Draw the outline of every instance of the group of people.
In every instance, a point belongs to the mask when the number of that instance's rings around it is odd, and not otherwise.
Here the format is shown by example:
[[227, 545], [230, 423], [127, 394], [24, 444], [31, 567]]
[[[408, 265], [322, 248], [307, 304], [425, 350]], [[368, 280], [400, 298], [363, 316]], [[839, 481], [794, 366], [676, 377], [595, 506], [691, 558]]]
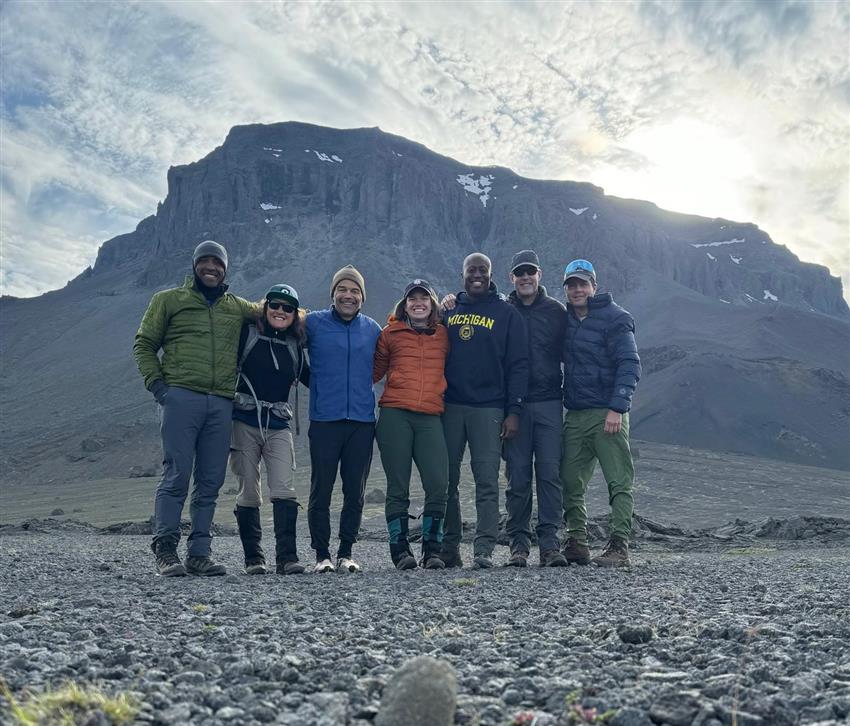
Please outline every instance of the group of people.
[[[537, 253], [526, 249], [514, 254], [509, 275], [514, 289], [506, 298], [498, 292], [488, 256], [473, 252], [462, 263], [463, 292], [439, 299], [434, 287], [424, 278], [409, 281], [384, 328], [362, 312], [367, 290], [363, 275], [350, 264], [333, 275], [328, 309], [306, 313], [292, 285], [273, 285], [259, 304], [232, 295], [225, 281], [229, 259], [223, 245], [208, 240], [195, 247], [192, 272], [181, 287], [154, 294], [135, 337], [134, 355], [145, 384], [160, 406], [164, 472], [156, 491], [152, 547], [160, 576], [223, 575], [226, 568], [211, 557], [211, 525], [228, 462], [240, 486], [234, 509], [248, 574], [267, 573], [260, 520], [262, 463], [272, 506], [277, 574], [304, 573], [295, 545], [299, 504], [294, 485], [295, 459], [293, 433], [299, 434], [299, 383], [310, 388], [308, 439], [312, 471], [307, 516], [316, 573], [361, 571], [352, 554], [361, 523], [365, 489], [376, 439], [387, 481], [385, 508], [391, 560], [397, 569], [461, 567], [462, 518], [459, 491], [461, 464], [468, 447], [475, 488], [476, 523], [472, 568], [491, 569], [500, 521], [499, 480], [502, 459], [506, 464], [506, 509], [510, 554], [505, 566], [527, 567], [531, 549], [533, 491], [537, 493], [539, 566], [580, 565], [627, 566], [633, 504], [628, 412], [641, 371], [631, 315], [598, 289], [595, 267], [583, 258], [568, 263], [562, 280], [567, 306], [547, 294]], [[586, 491], [597, 461], [608, 484], [612, 533], [605, 549], [591, 561], [587, 535]], [[424, 490], [419, 561], [410, 545], [410, 478], [415, 463]], [[335, 559], [331, 557], [331, 500], [337, 478], [341, 479], [342, 499]], [[179, 559], [180, 519], [193, 479], [186, 561]], [[376, 415], [374, 384], [386, 381]], [[562, 544], [556, 532], [563, 521], [567, 536]]]

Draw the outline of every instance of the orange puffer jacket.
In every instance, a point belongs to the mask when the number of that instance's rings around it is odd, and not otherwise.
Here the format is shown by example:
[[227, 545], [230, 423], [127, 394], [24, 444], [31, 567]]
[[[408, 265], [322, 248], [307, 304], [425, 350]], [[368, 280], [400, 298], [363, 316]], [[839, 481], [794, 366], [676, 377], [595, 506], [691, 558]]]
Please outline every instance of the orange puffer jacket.
[[412, 329], [406, 322], [390, 317], [378, 340], [374, 361], [373, 378], [375, 382], [387, 375], [384, 392], [378, 403], [383, 407], [399, 408], [421, 413], [438, 415], [444, 411], [443, 395], [447, 386], [444, 374], [444, 367], [449, 345], [447, 332], [444, 326], [438, 324], [422, 332]]

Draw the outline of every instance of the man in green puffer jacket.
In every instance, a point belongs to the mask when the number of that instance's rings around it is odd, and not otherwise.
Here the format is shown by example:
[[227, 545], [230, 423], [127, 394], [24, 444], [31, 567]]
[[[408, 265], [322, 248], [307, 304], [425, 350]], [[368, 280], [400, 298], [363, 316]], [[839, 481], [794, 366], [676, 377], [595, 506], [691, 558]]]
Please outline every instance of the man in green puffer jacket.
[[[155, 554], [158, 575], [225, 575], [225, 568], [210, 558], [211, 530], [218, 493], [225, 477], [231, 434], [232, 402], [236, 385], [238, 344], [243, 321], [257, 316], [257, 308], [253, 304], [228, 292], [224, 280], [228, 263], [227, 252], [222, 245], [210, 240], [198, 244], [193, 255], [193, 275], [186, 278], [183, 286], [155, 293], [147, 309], [135, 338], [133, 354], [146, 386], [161, 407], [161, 430], [163, 449], [163, 474], [155, 495], [153, 537], [152, 548]], [[194, 469], [194, 487], [190, 508], [192, 531], [188, 539], [188, 555], [184, 566], [177, 555], [181, 515]]]

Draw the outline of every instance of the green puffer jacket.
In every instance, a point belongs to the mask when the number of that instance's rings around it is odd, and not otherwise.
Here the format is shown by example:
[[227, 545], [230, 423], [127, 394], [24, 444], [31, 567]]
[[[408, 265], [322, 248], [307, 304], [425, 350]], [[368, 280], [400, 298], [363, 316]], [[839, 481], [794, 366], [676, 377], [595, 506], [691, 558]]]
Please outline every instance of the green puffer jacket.
[[[154, 295], [142, 319], [133, 347], [134, 357], [148, 390], [156, 380], [161, 379], [168, 385], [174, 385], [195, 391], [233, 398], [237, 379], [237, 353], [242, 323], [258, 315], [258, 306], [230, 293], [226, 292], [211, 305], [195, 287], [193, 276], [188, 276], [183, 286], [159, 292]], [[157, 354], [161, 348], [163, 352], [161, 361]]]

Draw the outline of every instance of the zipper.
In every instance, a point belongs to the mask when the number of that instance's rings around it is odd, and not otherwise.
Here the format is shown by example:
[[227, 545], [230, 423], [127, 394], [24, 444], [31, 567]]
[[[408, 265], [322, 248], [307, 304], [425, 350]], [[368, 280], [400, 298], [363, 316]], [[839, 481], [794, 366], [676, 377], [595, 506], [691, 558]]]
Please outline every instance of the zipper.
[[350, 371], [351, 349], [350, 350], [351, 342], [351, 325], [353, 321], [352, 321], [346, 326], [347, 336], [347, 350], [346, 381], [347, 385], [346, 400], [346, 419], [350, 419]]
[[212, 370], [211, 391], [216, 390], [215, 382], [216, 378], [216, 364], [215, 359], [216, 355], [215, 346], [215, 338], [213, 320], [212, 306], [208, 305], [211, 338], [212, 366], [211, 365]]
[[425, 360], [424, 351], [423, 337], [426, 333], [418, 332], [416, 334], [418, 338], [420, 351], [420, 381], [419, 402], [419, 406], [421, 409], [424, 395], [424, 364]]

